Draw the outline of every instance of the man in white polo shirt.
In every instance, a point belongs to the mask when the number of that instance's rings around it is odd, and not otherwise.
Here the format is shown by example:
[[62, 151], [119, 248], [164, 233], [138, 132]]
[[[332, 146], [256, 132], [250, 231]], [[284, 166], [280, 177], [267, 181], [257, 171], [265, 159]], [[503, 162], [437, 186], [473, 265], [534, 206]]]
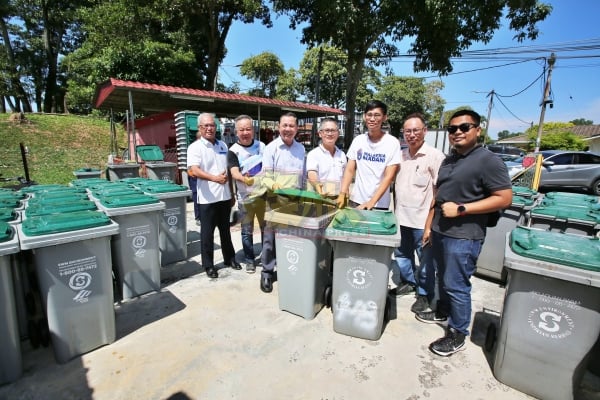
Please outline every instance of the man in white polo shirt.
[[321, 120], [318, 134], [322, 141], [318, 146], [309, 152], [306, 159], [306, 166], [308, 182], [307, 189], [315, 191], [324, 197], [337, 197], [340, 191], [341, 182], [347, 162], [346, 155], [336, 146], [336, 142], [339, 137], [339, 128], [336, 120], [328, 117]]
[[221, 249], [225, 266], [238, 270], [242, 267], [235, 261], [235, 253], [230, 234], [230, 212], [234, 201], [227, 171], [227, 160], [228, 146], [223, 142], [216, 139], [216, 127], [214, 116], [208, 113], [201, 113], [198, 118], [198, 124], [200, 139], [195, 141], [188, 147], [187, 156], [187, 166], [189, 175], [197, 178], [197, 201], [199, 205], [201, 228], [201, 262], [209, 278], [218, 278], [218, 273], [214, 265], [214, 232], [216, 226], [219, 230]]

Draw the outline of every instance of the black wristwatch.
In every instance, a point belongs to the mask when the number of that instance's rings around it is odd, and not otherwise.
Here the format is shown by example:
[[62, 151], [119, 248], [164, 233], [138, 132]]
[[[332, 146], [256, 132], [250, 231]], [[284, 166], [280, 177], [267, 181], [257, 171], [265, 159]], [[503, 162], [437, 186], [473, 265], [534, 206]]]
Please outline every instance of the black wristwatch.
[[461, 215], [461, 217], [466, 215], [466, 208], [464, 204], [462, 203], [458, 203], [457, 212], [460, 217]]

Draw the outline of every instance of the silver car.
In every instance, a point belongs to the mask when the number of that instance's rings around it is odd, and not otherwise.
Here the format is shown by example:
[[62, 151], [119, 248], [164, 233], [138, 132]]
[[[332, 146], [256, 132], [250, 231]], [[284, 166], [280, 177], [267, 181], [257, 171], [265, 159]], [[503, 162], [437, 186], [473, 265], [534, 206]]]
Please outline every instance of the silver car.
[[582, 151], [545, 150], [540, 152], [543, 156], [543, 164], [540, 182], [540, 188], [547, 190], [554, 190], [562, 188], [582, 188], [587, 190], [596, 195], [600, 195], [600, 155], [594, 153]]

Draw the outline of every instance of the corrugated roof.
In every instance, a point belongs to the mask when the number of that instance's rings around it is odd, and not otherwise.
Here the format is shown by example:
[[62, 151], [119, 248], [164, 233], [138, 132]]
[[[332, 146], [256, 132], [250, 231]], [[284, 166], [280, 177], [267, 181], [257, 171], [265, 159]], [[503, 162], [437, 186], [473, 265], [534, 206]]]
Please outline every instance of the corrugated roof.
[[[600, 137], [600, 125], [575, 125], [568, 128], [564, 128], [565, 131], [569, 131], [576, 135], [581, 137], [585, 141], [590, 140], [593, 138]], [[531, 140], [525, 135], [519, 135], [512, 137], [508, 138], [497, 141], [497, 143], [502, 144], [522, 144], [529, 143]]]
[[247, 114], [257, 119], [279, 120], [280, 115], [288, 111], [295, 112], [299, 118], [330, 116], [345, 114], [343, 110], [324, 106], [237, 94], [210, 91], [172, 86], [121, 80], [110, 77], [109, 80], [99, 85], [96, 90], [93, 101], [94, 108], [107, 110], [112, 109], [117, 112], [129, 110], [129, 96], [131, 92], [134, 114], [150, 114], [168, 111], [196, 110], [203, 112], [214, 112], [220, 117], [234, 117], [241, 114]]

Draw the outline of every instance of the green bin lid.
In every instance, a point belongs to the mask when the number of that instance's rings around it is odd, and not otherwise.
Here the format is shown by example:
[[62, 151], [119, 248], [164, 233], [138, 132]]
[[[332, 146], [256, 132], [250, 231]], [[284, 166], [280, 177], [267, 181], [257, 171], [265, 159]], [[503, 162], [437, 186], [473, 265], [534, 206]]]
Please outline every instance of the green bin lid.
[[516, 186], [516, 185], [511, 187], [514, 195], [527, 197], [531, 197], [535, 196], [539, 193], [538, 192], [528, 187], [520, 186]]
[[11, 208], [0, 208], [0, 221], [3, 222], [7, 222], [14, 221], [18, 218], [18, 213], [14, 210]]
[[110, 182], [105, 179], [99, 178], [84, 178], [82, 179], [78, 179], [71, 181], [71, 185], [75, 187], [82, 187], [87, 188], [95, 184], [103, 183], [106, 182]]
[[136, 151], [138, 155], [142, 161], [164, 161], [164, 156], [162, 151], [158, 145], [136, 145]]
[[289, 188], [287, 189], [278, 189], [274, 191], [274, 194], [294, 199], [294, 200], [306, 202], [317, 202], [329, 204], [336, 204], [335, 201], [325, 198], [320, 195], [316, 192], [297, 189]]
[[562, 192], [547, 192], [544, 197], [549, 199], [553, 199], [569, 201], [583, 201], [587, 202], [596, 203], [600, 201], [600, 196], [591, 195], [587, 194], [580, 193]]
[[27, 202], [31, 203], [32, 201], [36, 202], [51, 201], [64, 201], [87, 200], [88, 196], [84, 188], [83, 191], [73, 192], [60, 191], [46, 192], [41, 192], [35, 195], [36, 196], [32, 198]]
[[540, 206], [536, 207], [531, 210], [531, 215], [538, 217], [542, 216], [549, 217], [553, 217], [557, 219], [570, 220], [576, 220], [596, 223], [600, 223], [600, 213], [592, 211], [586, 208], [574, 207], [566, 207], [563, 205], [554, 205], [550, 206]]
[[139, 177], [131, 177], [129, 178], [124, 178], [120, 179], [117, 181], [115, 181], [119, 183], [132, 184], [134, 185], [140, 182], [146, 182], [151, 180], [149, 178]]
[[12, 200], [19, 200], [23, 199], [27, 197], [28, 196], [24, 193], [13, 191], [0, 191], [0, 200], [5, 200], [3, 199]]
[[600, 239], [593, 237], [555, 232], [518, 226], [510, 232], [510, 247], [513, 252], [524, 257], [565, 265], [578, 268], [600, 272]]
[[524, 207], [531, 207], [535, 203], [534, 199], [528, 197], [514, 196], [513, 196], [512, 200], [512, 204], [513, 206]]
[[106, 196], [99, 198], [99, 201], [104, 207], [109, 208], [130, 207], [157, 203], [160, 201], [158, 199], [152, 196], [147, 195], [143, 194], [133, 194], [117, 196]]
[[14, 236], [14, 230], [11, 225], [5, 222], [1, 221], [0, 222], [0, 242], [5, 242], [12, 239]]
[[57, 190], [68, 188], [69, 187], [65, 185], [55, 184], [44, 184], [40, 185], [34, 185], [21, 188], [20, 191], [23, 193], [35, 193], [44, 191]]
[[21, 206], [22, 205], [20, 200], [16, 199], [4, 199], [0, 198], [0, 207], [5, 208], [17, 208]]
[[86, 210], [69, 213], [54, 214], [34, 216], [26, 219], [22, 222], [22, 231], [28, 236], [37, 236], [51, 234], [55, 233], [72, 231], [97, 227], [107, 225], [111, 223], [111, 219], [102, 212]]
[[152, 194], [157, 193], [155, 194], [184, 191], [190, 190], [185, 186], [179, 185], [172, 183], [170, 184], [140, 185], [140, 189], [146, 193]]
[[25, 215], [28, 217], [64, 213], [70, 213], [78, 211], [91, 210], [96, 210], [97, 208], [94, 202], [87, 200], [79, 200], [81, 201], [76, 201], [61, 203], [49, 203], [51, 204], [40, 203], [28, 206], [25, 210]]
[[544, 197], [539, 205], [544, 206], [557, 206], [565, 208], [566, 207], [585, 208], [589, 210], [600, 210], [600, 203], [595, 202], [591, 202], [584, 200], [575, 200], [559, 198], [550, 198]]
[[122, 187], [106, 187], [102, 189], [92, 191], [92, 195], [97, 198], [107, 197], [122, 196], [135, 195], [144, 194], [141, 190], [131, 186], [127, 187]]
[[339, 211], [333, 219], [330, 225], [332, 228], [343, 231], [354, 232], [364, 234], [387, 235], [394, 235], [397, 231], [397, 221], [393, 211], [362, 210], [346, 208]]
[[48, 207], [58, 205], [69, 203], [74, 203], [85, 201], [85, 202], [89, 201], [89, 197], [85, 194], [79, 194], [66, 197], [47, 197], [40, 198], [36, 197], [31, 199], [27, 202], [28, 207], [37, 207], [44, 206]]

